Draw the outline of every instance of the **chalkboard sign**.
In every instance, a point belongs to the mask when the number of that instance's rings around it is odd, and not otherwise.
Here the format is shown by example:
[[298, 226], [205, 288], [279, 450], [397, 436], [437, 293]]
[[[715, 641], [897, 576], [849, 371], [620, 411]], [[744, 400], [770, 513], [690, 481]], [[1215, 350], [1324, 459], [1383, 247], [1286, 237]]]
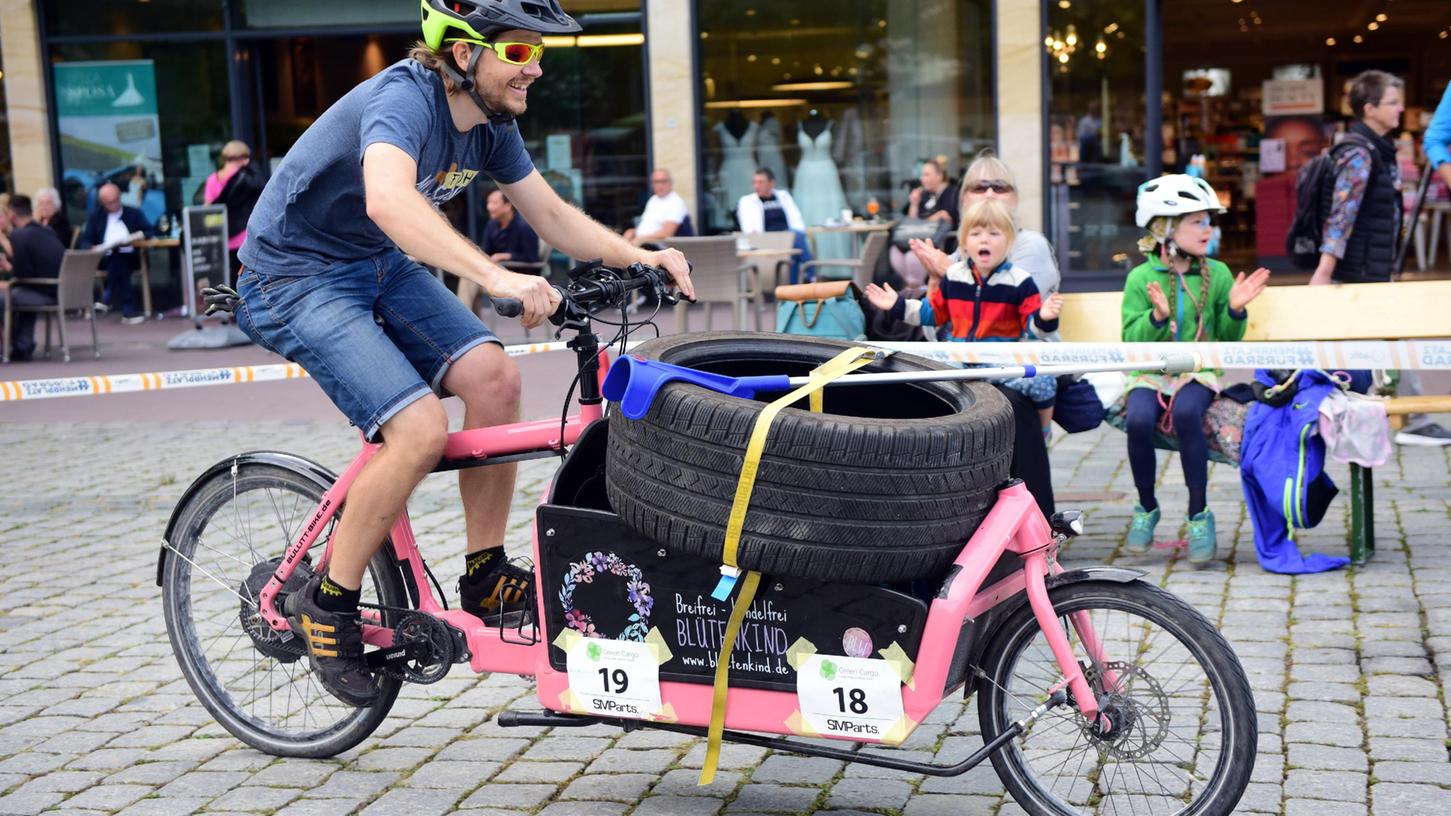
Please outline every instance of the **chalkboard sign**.
[[[601, 510], [545, 504], [538, 511], [547, 642], [568, 627], [591, 637], [643, 641], [651, 629], [658, 629], [673, 657], [660, 667], [662, 680], [711, 683], [732, 603], [715, 601], [710, 594], [719, 576], [718, 563], [669, 550], [634, 533], [615, 514]], [[731, 685], [784, 690], [795, 689], [795, 674], [786, 654], [799, 637], [807, 639], [819, 654], [880, 658], [880, 651], [896, 644], [915, 661], [927, 610], [926, 603], [914, 597], [882, 587], [767, 575], [747, 613], [731, 656]], [[551, 665], [564, 671], [565, 651], [551, 644]]]
[[212, 284], [222, 283], [232, 285], [228, 252], [228, 227], [225, 207], [220, 205], [186, 207], [183, 212], [183, 263], [186, 304], [189, 314], [198, 315], [196, 300], [199, 280], [206, 279]]

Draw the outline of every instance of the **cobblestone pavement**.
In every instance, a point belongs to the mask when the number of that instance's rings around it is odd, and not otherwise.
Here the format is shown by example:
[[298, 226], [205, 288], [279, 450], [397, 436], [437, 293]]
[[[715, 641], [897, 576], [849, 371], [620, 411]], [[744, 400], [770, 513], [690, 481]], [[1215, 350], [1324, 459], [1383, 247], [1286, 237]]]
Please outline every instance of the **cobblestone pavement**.
[[[909, 816], [1015, 813], [989, 767], [946, 780], [728, 746], [715, 784], [695, 786], [704, 747], [689, 737], [608, 728], [500, 730], [492, 719], [504, 707], [538, 709], [528, 682], [511, 676], [472, 677], [461, 667], [437, 685], [406, 688], [384, 725], [362, 745], [328, 761], [280, 760], [245, 747], [212, 722], [181, 677], [166, 640], [155, 577], [158, 540], [171, 507], [192, 478], [227, 453], [260, 448], [287, 448], [341, 470], [357, 439], [342, 423], [139, 423], [0, 425], [7, 485], [0, 506], [0, 813], [178, 813], [379, 814], [506, 813], [577, 814], [898, 813]], [[1121, 434], [1104, 431], [1058, 439], [1053, 454], [1061, 505], [1088, 509], [1088, 533], [1068, 548], [1067, 564], [1105, 562], [1139, 568], [1204, 611], [1234, 644], [1251, 678], [1260, 714], [1260, 755], [1241, 812], [1323, 816], [1451, 813], [1446, 697], [1451, 668], [1450, 449], [1402, 449], [1394, 463], [1376, 470], [1378, 554], [1367, 568], [1296, 578], [1266, 574], [1257, 565], [1235, 471], [1216, 465], [1211, 476], [1211, 504], [1218, 514], [1223, 561], [1201, 571], [1158, 553], [1136, 558], [1119, 549], [1134, 502]], [[462, 522], [451, 476], [428, 480], [411, 507], [425, 553], [447, 582], [460, 553]], [[955, 700], [944, 704], [905, 746], [913, 758], [947, 760], [978, 746], [976, 708]], [[510, 551], [527, 550], [532, 509], [554, 466], [547, 460], [526, 465], [510, 522]], [[1320, 528], [1305, 535], [1306, 547], [1337, 554], [1347, 548], [1344, 496]], [[1167, 508], [1181, 507], [1186, 495], [1175, 463], [1164, 471], [1161, 499]]]

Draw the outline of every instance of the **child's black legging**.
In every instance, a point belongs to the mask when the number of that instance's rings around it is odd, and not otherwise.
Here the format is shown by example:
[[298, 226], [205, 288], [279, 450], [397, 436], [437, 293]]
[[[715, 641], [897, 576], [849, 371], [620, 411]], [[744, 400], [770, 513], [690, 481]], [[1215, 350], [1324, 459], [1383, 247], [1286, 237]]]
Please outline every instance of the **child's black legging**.
[[[1180, 447], [1180, 457], [1189, 496], [1189, 514], [1196, 515], [1206, 508], [1208, 449], [1202, 425], [1202, 418], [1214, 395], [1213, 391], [1197, 382], [1191, 381], [1180, 387], [1172, 402], [1172, 421]], [[1140, 504], [1147, 511], [1157, 506], [1154, 491], [1156, 460], [1153, 438], [1155, 427], [1164, 410], [1159, 401], [1159, 395], [1154, 388], [1139, 388], [1129, 391], [1125, 413], [1129, 460]]]

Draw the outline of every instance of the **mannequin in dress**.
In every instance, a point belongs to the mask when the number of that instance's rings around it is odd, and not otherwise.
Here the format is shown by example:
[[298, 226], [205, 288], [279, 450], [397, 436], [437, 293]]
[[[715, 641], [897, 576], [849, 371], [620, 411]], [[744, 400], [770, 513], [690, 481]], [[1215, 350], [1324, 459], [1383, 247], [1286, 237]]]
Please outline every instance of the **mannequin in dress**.
[[[803, 153], [795, 175], [794, 193], [805, 223], [809, 226], [819, 226], [832, 219], [840, 219], [842, 210], [846, 208], [846, 201], [837, 167], [831, 156], [832, 138], [830, 122], [813, 108], [799, 125], [797, 142]], [[817, 235], [815, 256], [819, 259], [851, 257], [851, 236], [844, 234]]]
[[832, 154], [838, 166], [849, 206], [858, 212], [865, 212], [867, 203], [866, 176], [867, 154], [863, 119], [857, 107], [848, 107], [835, 125]]
[[[719, 171], [719, 186], [722, 192], [722, 199], [731, 206], [742, 197], [752, 192], [752, 177], [758, 165], [754, 154], [758, 130], [757, 124], [747, 119], [739, 109], [733, 109], [722, 122], [718, 123], [714, 128], [720, 140], [722, 159]], [[723, 207], [721, 212], [729, 212], [728, 207]]]
[[781, 148], [782, 136], [781, 123], [770, 110], [762, 114], [758, 128], [756, 153], [760, 166], [771, 170], [776, 180], [776, 189], [788, 189], [786, 164]]

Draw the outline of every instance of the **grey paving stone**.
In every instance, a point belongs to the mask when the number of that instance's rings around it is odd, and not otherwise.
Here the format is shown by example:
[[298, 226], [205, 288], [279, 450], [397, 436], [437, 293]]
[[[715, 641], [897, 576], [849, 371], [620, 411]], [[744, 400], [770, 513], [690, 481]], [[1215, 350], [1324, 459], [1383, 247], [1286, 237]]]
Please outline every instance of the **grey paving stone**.
[[213, 797], [171, 797], [167, 798], [151, 797], [140, 799], [119, 812], [116, 816], [174, 816], [178, 814], [199, 812]]
[[1287, 743], [1308, 743], [1320, 745], [1328, 745], [1351, 748], [1362, 745], [1364, 736], [1359, 726], [1335, 723], [1295, 722], [1285, 728], [1285, 738]]
[[158, 794], [163, 797], [176, 796], [218, 796], [239, 785], [251, 775], [243, 771], [217, 772], [194, 771], [183, 775], [159, 789]]
[[529, 746], [528, 740], [512, 738], [467, 738], [454, 741], [441, 751], [436, 758], [440, 760], [464, 760], [505, 761], [516, 755]]
[[1291, 770], [1286, 775], [1284, 786], [1284, 794], [1287, 799], [1318, 799], [1352, 803], [1364, 803], [1366, 799], [1367, 778], [1365, 774], [1339, 771]]
[[495, 777], [496, 781], [513, 783], [517, 782], [536, 783], [540, 782], [557, 783], [570, 779], [580, 772], [584, 767], [582, 762], [528, 762], [518, 761], [506, 767]]
[[364, 772], [347, 770], [333, 772], [324, 784], [309, 789], [303, 794], [309, 798], [329, 798], [350, 799], [356, 797], [370, 798], [392, 785], [400, 778], [401, 774], [393, 771]]
[[460, 794], [450, 791], [445, 791], [410, 788], [389, 791], [366, 807], [362, 812], [363, 816], [396, 816], [401, 813], [410, 816], [443, 816], [451, 811], [455, 802], [460, 798]]
[[678, 751], [671, 749], [630, 750], [617, 748], [611, 748], [602, 753], [588, 765], [588, 773], [662, 773], [678, 760]]
[[131, 784], [103, 784], [83, 791], [65, 800], [68, 808], [91, 808], [106, 811], [116, 811], [142, 798], [154, 790], [151, 786]]
[[627, 810], [627, 805], [605, 802], [556, 802], [548, 806], [541, 812], [539, 816], [622, 816]]
[[1370, 769], [1365, 753], [1359, 748], [1346, 748], [1300, 743], [1290, 743], [1287, 759], [1289, 766], [1314, 770], [1339, 770], [1366, 772]]
[[1445, 742], [1432, 739], [1412, 739], [1372, 736], [1368, 742], [1371, 756], [1374, 761], [1447, 762], [1447, 747]]
[[1365, 816], [1367, 809], [1365, 805], [1354, 803], [1328, 802], [1323, 800], [1303, 799], [1293, 799], [1286, 802], [1283, 816]]
[[485, 785], [471, 795], [459, 805], [464, 808], [498, 808], [532, 810], [553, 796], [558, 786], [551, 784], [506, 784], [495, 781]]
[[491, 777], [502, 767], [501, 763], [487, 762], [447, 761], [432, 759], [418, 768], [402, 783], [407, 786], [471, 791]]
[[[991, 797], [960, 795], [934, 794], [936, 795], [920, 795], [913, 798], [902, 811], [902, 816], [962, 816], [991, 813], [999, 800]], [[1024, 813], [1014, 806], [997, 811], [1002, 816]]]
[[699, 786], [699, 771], [695, 769], [677, 769], [666, 772], [659, 780], [651, 792], [657, 795], [668, 795], [688, 798], [711, 797], [725, 798], [738, 786], [742, 778], [742, 773], [718, 769], [710, 785]]
[[599, 755], [611, 746], [612, 740], [605, 738], [594, 738], [551, 735], [534, 743], [522, 754], [522, 758], [529, 760], [554, 760], [587, 761]]
[[723, 803], [715, 798], [662, 795], [652, 795], [642, 800], [635, 810], [631, 811], [631, 816], [713, 816], [719, 812]]
[[1292, 700], [1286, 708], [1286, 719], [1292, 722], [1324, 722], [1354, 725], [1359, 723], [1360, 716], [1354, 707], [1342, 704], [1300, 700]]
[[875, 779], [842, 779], [831, 787], [826, 805], [831, 808], [855, 808], [877, 810], [890, 808], [899, 809], [905, 805], [914, 792], [911, 784], [899, 781]]
[[36, 791], [17, 791], [0, 798], [0, 813], [12, 814], [27, 814], [38, 813], [58, 803], [66, 798], [66, 794], [56, 791], [34, 790]]
[[742, 786], [735, 800], [728, 805], [727, 812], [747, 811], [762, 812], [780, 812], [797, 813], [808, 809], [816, 800], [820, 794], [820, 789], [769, 784], [758, 784], [753, 783]]
[[769, 757], [755, 769], [751, 776], [752, 783], [775, 783], [795, 785], [821, 785], [830, 781], [841, 769], [844, 764], [840, 761], [816, 757], [804, 757], [785, 755], [774, 755]]
[[1279, 783], [1251, 782], [1247, 787], [1236, 808], [1236, 812], [1246, 811], [1253, 812], [1278, 813], [1281, 809], [1282, 789]]
[[1420, 762], [1378, 761], [1373, 772], [1377, 782], [1430, 784], [1442, 786], [1451, 786], [1451, 765], [1443, 761]]
[[657, 781], [658, 777], [652, 774], [590, 774], [578, 778], [569, 783], [559, 795], [560, 800], [587, 800], [608, 801], [632, 803], [638, 801], [651, 786]]
[[269, 812], [277, 809], [300, 796], [301, 792], [295, 789], [270, 787], [250, 786], [234, 788], [207, 805], [210, 810], [246, 812]]
[[1442, 814], [1451, 812], [1451, 791], [1429, 785], [1395, 783], [1387, 782], [1375, 784], [1371, 789], [1372, 811], [1375, 816], [1389, 816], [1393, 814]]

